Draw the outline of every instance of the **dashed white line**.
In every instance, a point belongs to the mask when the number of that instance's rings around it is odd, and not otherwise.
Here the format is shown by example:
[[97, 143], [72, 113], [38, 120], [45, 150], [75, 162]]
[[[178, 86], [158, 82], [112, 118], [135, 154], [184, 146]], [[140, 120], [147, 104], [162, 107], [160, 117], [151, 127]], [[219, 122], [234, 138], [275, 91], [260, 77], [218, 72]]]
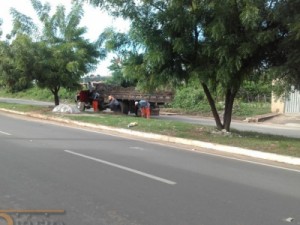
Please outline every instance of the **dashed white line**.
[[8, 135], [12, 135], [11, 134], [6, 132], [0, 131], [0, 134]]
[[130, 149], [139, 150], [143, 151], [145, 149], [141, 147], [130, 147]]
[[175, 185], [176, 183], [176, 182], [169, 180], [156, 176], [140, 171], [127, 167], [117, 164], [113, 163], [103, 160], [89, 156], [75, 152], [67, 150], [63, 150], [67, 153], [69, 153], [78, 156], [88, 159], [96, 161], [101, 163], [107, 165], [117, 168], [133, 173], [149, 178], [164, 183], [171, 185]]

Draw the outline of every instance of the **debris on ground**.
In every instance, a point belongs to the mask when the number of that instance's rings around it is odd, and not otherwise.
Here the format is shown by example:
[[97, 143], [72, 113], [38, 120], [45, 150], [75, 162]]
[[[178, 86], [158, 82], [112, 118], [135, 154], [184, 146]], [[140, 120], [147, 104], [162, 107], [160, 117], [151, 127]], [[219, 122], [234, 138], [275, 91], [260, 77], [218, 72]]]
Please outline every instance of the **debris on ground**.
[[136, 122], [132, 122], [128, 124], [128, 128], [133, 127], [138, 125], [138, 123]]
[[221, 131], [219, 130], [214, 130], [210, 133], [217, 135], [230, 136], [233, 134], [230, 132], [226, 131], [226, 129], [222, 129]]
[[73, 106], [65, 104], [61, 104], [57, 106], [52, 110], [52, 112], [61, 113], [69, 113], [71, 114], [80, 113], [79, 109], [75, 106]]

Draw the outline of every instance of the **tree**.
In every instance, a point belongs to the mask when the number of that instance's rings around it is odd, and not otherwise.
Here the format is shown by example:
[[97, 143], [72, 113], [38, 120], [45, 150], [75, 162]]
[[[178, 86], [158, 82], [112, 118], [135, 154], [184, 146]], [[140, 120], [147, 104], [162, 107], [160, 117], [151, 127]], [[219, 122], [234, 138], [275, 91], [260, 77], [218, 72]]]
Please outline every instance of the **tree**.
[[[300, 90], [300, 67], [299, 69], [300, 61], [300, 2], [297, 0], [291, 0], [287, 1], [280, 1], [281, 3], [276, 6], [276, 14], [274, 15], [278, 21], [281, 21], [281, 31], [284, 35], [284, 40], [279, 43], [278, 57], [274, 59], [273, 67], [271, 68], [270, 73], [273, 79], [277, 81], [276, 84], [277, 84], [276, 91], [279, 96], [285, 92], [287, 95], [292, 89]], [[291, 90], [291, 85], [293, 87]]]
[[[38, 29], [38, 26], [32, 22], [32, 19], [14, 9], [11, 10], [14, 20], [14, 26], [12, 34], [17, 37], [22, 34], [30, 35], [33, 41], [35, 51], [35, 55], [31, 67], [25, 66], [27, 79], [34, 79], [39, 87], [47, 88], [53, 93], [55, 105], [59, 105], [59, 91], [61, 87], [72, 90], [77, 88], [80, 77], [84, 74], [94, 69], [98, 61], [98, 57], [103, 56], [97, 48], [96, 43], [91, 43], [83, 37], [87, 28], [79, 26], [80, 21], [84, 14], [82, 1], [73, 1], [72, 10], [67, 14], [64, 6], [58, 6], [54, 14], [50, 17], [50, 7], [49, 3], [43, 4], [38, 0], [31, 0], [32, 5], [42, 25], [41, 33]], [[28, 45], [28, 51], [32, 51], [32, 46]], [[32, 73], [34, 77], [29, 76]]]
[[[198, 77], [210, 105], [218, 129], [230, 130], [231, 119], [234, 100], [243, 82], [253, 76], [260, 77], [264, 71], [273, 66], [276, 60], [280, 63], [280, 45], [285, 38], [287, 28], [276, 15], [280, 7], [284, 7], [287, 1], [251, 0], [226, 0], [222, 1], [214, 0], [192, 0], [188, 1], [176, 0], [167, 1], [149, 0], [145, 1], [113, 0], [90, 0], [91, 4], [109, 10], [113, 16], [121, 16], [132, 21], [131, 32], [135, 41], [144, 47], [142, 61], [137, 69], [137, 64], [133, 65], [135, 69], [130, 71], [149, 85], [158, 83], [183, 82], [189, 82], [191, 77]], [[218, 87], [222, 89], [225, 103], [224, 117], [221, 119], [216, 107], [215, 91]]]
[[[281, 23], [273, 18], [275, 12], [275, 8], [272, 2], [259, 0], [255, 1], [232, 1], [230, 0], [221, 2], [223, 4], [213, 4], [207, 1], [207, 16], [203, 25], [205, 41], [204, 42], [204, 56], [214, 63], [206, 64], [208, 69], [209, 79], [222, 86], [225, 94], [225, 109], [222, 127], [218, 120], [218, 116], [213, 113], [219, 127], [229, 130], [231, 119], [232, 109], [234, 100], [238, 91], [245, 80], [253, 79], [253, 75], [258, 80], [265, 70], [272, 65], [272, 58], [277, 55], [278, 44], [282, 39], [284, 35], [280, 30]], [[212, 98], [208, 97], [210, 103], [212, 108], [215, 106]], [[207, 81], [203, 85], [205, 91], [208, 92]]]
[[134, 77], [132, 78], [129, 74], [125, 74], [123, 70], [124, 66], [122, 65], [126, 65], [128, 60], [133, 56], [131, 55], [137, 54], [137, 47], [133, 41], [132, 42], [128, 34], [121, 33], [116, 31], [112, 28], [106, 28], [101, 34], [98, 39], [98, 44], [109, 53], [113, 52], [116, 56], [111, 60], [111, 64], [108, 69], [112, 72], [112, 76], [106, 82], [117, 85], [120, 85], [124, 87], [135, 86], [138, 80]]
[[7, 41], [2, 41], [0, 44], [0, 69], [1, 79], [2, 85], [6, 87], [9, 91], [14, 92], [20, 91], [24, 89], [28, 88], [32, 86], [33, 72], [32, 67], [33, 69], [36, 52], [34, 44], [31, 39], [31, 38], [26, 35], [19, 35], [10, 43]]
[[3, 22], [3, 21], [0, 17], [0, 39], [3, 33], [1, 26], [2, 26]]

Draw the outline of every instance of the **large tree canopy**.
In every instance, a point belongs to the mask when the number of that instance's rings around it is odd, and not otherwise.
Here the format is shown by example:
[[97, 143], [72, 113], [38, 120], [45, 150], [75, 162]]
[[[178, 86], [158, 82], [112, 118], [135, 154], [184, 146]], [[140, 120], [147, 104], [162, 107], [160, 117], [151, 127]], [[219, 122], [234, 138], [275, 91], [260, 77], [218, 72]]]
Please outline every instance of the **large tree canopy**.
[[[34, 79], [40, 87], [47, 88], [53, 93], [54, 97], [55, 105], [59, 105], [59, 98], [58, 94], [61, 87], [68, 89], [75, 89], [78, 85], [78, 81], [82, 75], [94, 69], [100, 55], [96, 43], [92, 43], [83, 37], [86, 32], [86, 27], [79, 27], [80, 21], [84, 14], [82, 1], [74, 1], [70, 12], [66, 14], [66, 10], [64, 6], [58, 6], [53, 15], [50, 15], [50, 7], [49, 3], [43, 4], [38, 0], [31, 0], [32, 5], [42, 25], [41, 31], [38, 25], [34, 23], [31, 18], [14, 9], [11, 10], [14, 26], [12, 32], [13, 41], [10, 45], [11, 48], [16, 44], [24, 44], [24, 49], [11, 52], [14, 60], [11, 65], [14, 69], [12, 74], [9, 69], [4, 72], [15, 80], [19, 80], [18, 76], [28, 80]], [[14, 81], [12, 85], [16, 84]]]
[[[296, 0], [292, 1], [246, 0], [193, 0], [189, 1], [175, 0], [166, 1], [152, 0], [143, 1], [125, 0], [90, 0], [90, 4], [107, 9], [113, 15], [130, 19], [132, 23], [130, 33], [132, 40], [143, 46], [142, 54], [136, 55], [131, 64], [124, 64], [124, 71], [135, 75], [141, 81], [154, 86], [158, 83], [170, 83], [171, 81], [188, 82], [191, 77], [198, 77], [199, 83], [203, 88], [212, 110], [218, 128], [230, 130], [233, 103], [237, 93], [244, 81], [248, 79], [254, 80], [263, 75], [267, 69], [291, 64], [299, 68], [292, 59], [297, 60], [292, 53], [284, 50], [286, 45], [291, 48], [293, 47], [289, 39], [293, 39], [295, 45], [298, 40], [299, 36], [294, 29], [298, 22], [296, 14], [300, 11], [292, 10], [297, 5]], [[217, 87], [222, 87], [225, 105], [223, 121], [216, 109], [216, 99], [214, 93]], [[282, 16], [286, 16], [291, 12], [295, 17], [291, 15], [282, 21]], [[282, 74], [277, 71], [276, 76]]]
[[111, 77], [107, 81], [110, 83], [123, 86], [123, 87], [134, 86], [137, 84], [137, 79], [134, 75], [131, 78], [131, 70], [128, 77], [124, 75], [124, 66], [125, 64], [129, 65], [133, 65], [127, 62], [138, 55], [138, 47], [135, 42], [132, 41], [129, 34], [125, 34], [120, 32], [116, 32], [112, 27], [107, 27], [101, 34], [98, 39], [98, 44], [109, 53], [112, 52], [116, 55], [111, 61], [109, 68], [111, 72]]
[[277, 83], [282, 85], [281, 90], [280, 94], [284, 91], [290, 91], [292, 86], [296, 89], [300, 90], [300, 32], [300, 0], [290, 0], [288, 1], [284, 1], [284, 4], [279, 4], [275, 15], [278, 21], [282, 21], [282, 31], [284, 28], [284, 37], [282, 41], [279, 45], [279, 51], [281, 54], [281, 58], [278, 59], [271, 70], [274, 79], [277, 79]]
[[6, 87], [9, 91], [14, 92], [20, 91], [27, 88], [31, 86], [31, 82], [33, 78], [33, 69], [36, 52], [35, 44], [31, 40], [28, 36], [24, 35], [19, 35], [10, 43], [7, 41], [0, 41], [0, 78], [2, 86]]

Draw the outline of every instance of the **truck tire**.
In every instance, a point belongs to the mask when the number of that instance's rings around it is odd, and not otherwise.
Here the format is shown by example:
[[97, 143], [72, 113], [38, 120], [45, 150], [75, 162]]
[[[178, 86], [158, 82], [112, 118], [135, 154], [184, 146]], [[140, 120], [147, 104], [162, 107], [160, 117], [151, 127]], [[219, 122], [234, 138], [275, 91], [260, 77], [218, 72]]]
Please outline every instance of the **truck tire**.
[[122, 102], [120, 103], [121, 109], [121, 113], [126, 114], [128, 114], [129, 110], [129, 107], [128, 102]]

